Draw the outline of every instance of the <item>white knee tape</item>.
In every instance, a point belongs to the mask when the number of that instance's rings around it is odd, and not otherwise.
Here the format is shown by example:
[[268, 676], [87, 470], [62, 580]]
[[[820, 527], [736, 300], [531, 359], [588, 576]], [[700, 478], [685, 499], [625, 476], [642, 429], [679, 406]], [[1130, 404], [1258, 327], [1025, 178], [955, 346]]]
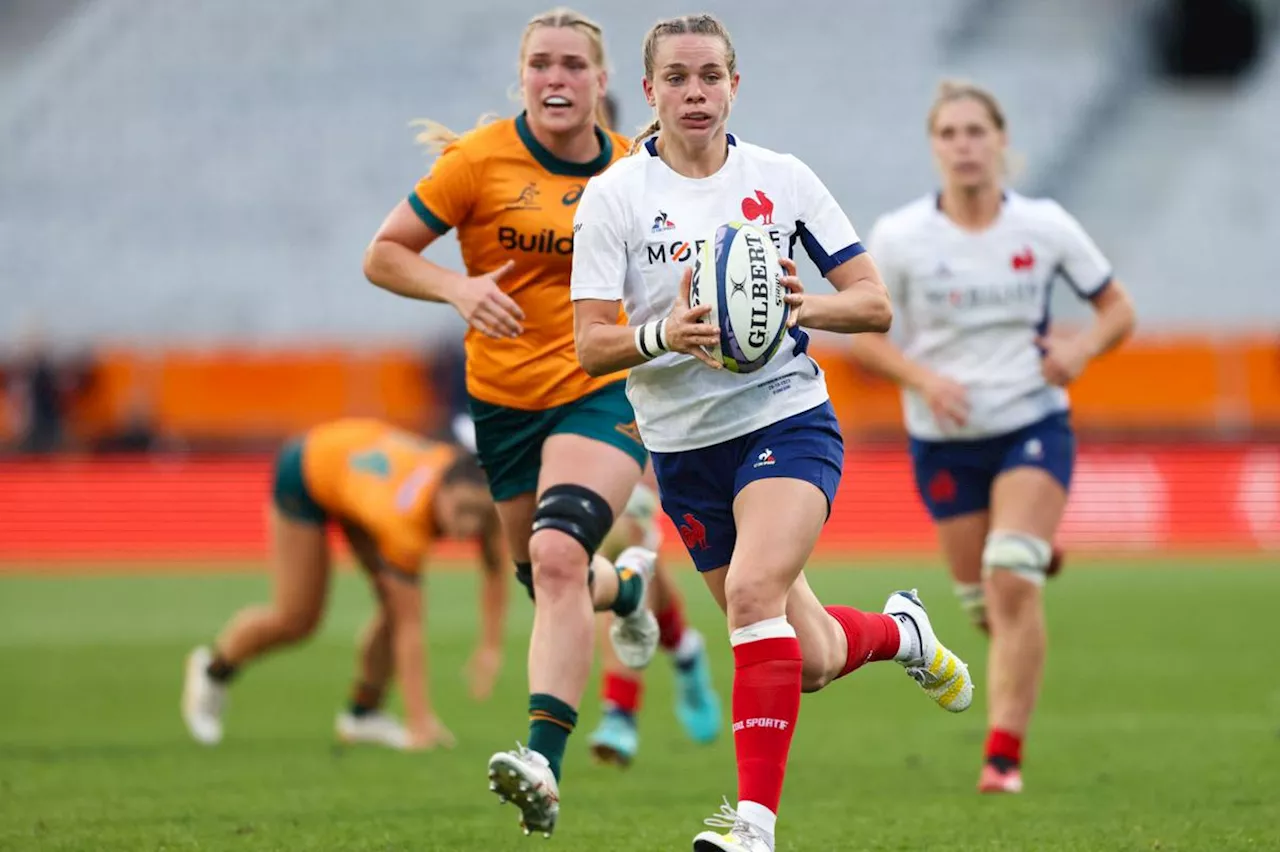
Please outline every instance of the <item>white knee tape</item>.
[[636, 484], [622, 513], [634, 521], [643, 531], [644, 536], [642, 546], [651, 550], [657, 550], [661, 542], [661, 534], [658, 524], [657, 514], [659, 507], [658, 496], [649, 488], [642, 484]]
[[980, 626], [986, 622], [986, 613], [985, 592], [983, 584], [979, 583], [956, 583], [953, 589], [963, 609], [973, 623]]
[[1034, 536], [1018, 532], [994, 530], [987, 537], [983, 555], [983, 569], [985, 575], [996, 569], [1008, 570], [1037, 585], [1044, 585], [1046, 578], [1046, 570], [1052, 558], [1052, 548], [1048, 543]]

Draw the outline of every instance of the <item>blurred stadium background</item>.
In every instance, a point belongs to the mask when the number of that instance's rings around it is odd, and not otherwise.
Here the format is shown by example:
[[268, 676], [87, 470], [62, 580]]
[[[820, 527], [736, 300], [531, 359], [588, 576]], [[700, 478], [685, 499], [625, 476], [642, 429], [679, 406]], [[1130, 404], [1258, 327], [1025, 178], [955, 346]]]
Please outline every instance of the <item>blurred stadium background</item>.
[[[301, 754], [328, 721], [300, 723], [302, 701], [337, 706], [365, 594], [344, 579], [323, 652], [279, 662], [279, 678], [246, 683], [245, 702], [279, 712], [241, 729], [259, 751], [193, 771], [176, 716], [178, 659], [238, 604], [265, 591], [265, 580], [217, 577], [91, 578], [60, 585], [45, 574], [181, 573], [194, 565], [261, 571], [269, 454], [285, 436], [339, 415], [376, 415], [429, 434], [444, 434], [463, 404], [458, 367], [462, 324], [449, 308], [400, 301], [363, 281], [360, 255], [383, 216], [428, 166], [407, 123], [427, 116], [464, 130], [484, 111], [515, 112], [516, 38], [537, 5], [512, 0], [368, 0], [0, 0], [0, 659], [11, 689], [0, 716], [0, 848], [329, 848], [411, 848], [360, 833], [369, 806]], [[639, 85], [641, 36], [656, 18], [703, 8], [721, 15], [735, 37], [744, 82], [731, 125], [743, 138], [800, 155], [822, 176], [865, 237], [877, 215], [934, 187], [923, 118], [941, 76], [971, 76], [1004, 100], [1020, 165], [1014, 188], [1060, 199], [1109, 255], [1139, 309], [1137, 339], [1095, 364], [1071, 391], [1082, 453], [1061, 542], [1078, 562], [1100, 565], [1087, 586], [1064, 576], [1044, 715], [1041, 765], [1067, 773], [1053, 800], [988, 846], [934, 833], [935, 849], [1272, 848], [1277, 823], [1273, 724], [1280, 693], [1253, 687], [1261, 660], [1226, 666], [1196, 631], [1166, 631], [1168, 620], [1209, 605], [1255, 614], [1235, 647], [1268, 647], [1280, 525], [1280, 25], [1277, 0], [834, 0], [583, 3], [573, 4], [605, 25], [624, 133], [648, 120]], [[939, 599], [942, 622], [962, 631], [910, 478], [896, 391], [854, 367], [836, 338], [816, 341], [849, 442], [850, 464], [823, 546], [830, 562], [867, 568], [818, 580], [818, 588], [884, 588], [906, 574]], [[439, 700], [463, 741], [502, 748], [490, 729], [520, 731], [522, 603], [516, 611], [503, 717], [475, 710], [441, 686]], [[415, 817], [389, 803], [422, 777], [379, 763], [347, 764], [393, 839], [419, 831]], [[1097, 668], [1099, 624], [1117, 625], [1132, 654], [1184, 654], [1194, 678], [1144, 670], [1141, 693], [1120, 667]], [[470, 634], [470, 586], [445, 576], [431, 583], [452, 604], [432, 626], [447, 668], [462, 664]], [[971, 719], [965, 744], [929, 780], [944, 792], [935, 815], [966, 807], [982, 719]], [[861, 730], [866, 740], [927, 750], [943, 726], [910, 708]], [[451, 830], [423, 849], [468, 849], [473, 830], [497, 833], [491, 813], [458, 799]], [[643, 790], [654, 808], [701, 818], [719, 796], [675, 803], [675, 786]], [[1079, 760], [1117, 730], [1106, 770], [1079, 784]], [[1060, 329], [1089, 315], [1065, 295], [1053, 308]], [[717, 620], [690, 574], [683, 577], [710, 636]], [[801, 735], [796, 747], [818, 763], [840, 749]], [[875, 771], [901, 771], [901, 754], [891, 748], [865, 759]], [[717, 746], [718, 786], [732, 778], [727, 741]], [[1214, 798], [1213, 784], [1251, 786], [1253, 796]], [[1141, 617], [1119, 607], [1133, 596], [1156, 595]], [[863, 790], [863, 802], [891, 816], [896, 804]], [[194, 806], [221, 783], [214, 816]], [[613, 849], [620, 833], [604, 822], [595, 837]], [[428, 255], [456, 262], [452, 238]], [[327, 840], [308, 840], [317, 808]], [[814, 824], [847, 812], [807, 811]], [[672, 534], [670, 556], [688, 565]]]
[[[448, 6], [416, 0], [165, 3], [142, 0], [6, 0], [0, 4], [0, 335], [3, 376], [0, 559], [256, 556], [260, 550], [261, 451], [310, 424], [344, 414], [377, 415], [430, 433], [442, 432], [463, 402], [456, 383], [461, 323], [450, 309], [398, 301], [362, 280], [360, 254], [380, 219], [428, 165], [406, 124], [423, 115], [466, 129], [482, 111], [514, 111], [515, 41], [532, 8], [509, 0]], [[742, 137], [799, 154], [822, 175], [865, 236], [876, 216], [934, 186], [922, 119], [940, 76], [968, 75], [995, 89], [1010, 114], [1020, 192], [1053, 194], [1087, 226], [1134, 294], [1140, 318], [1138, 339], [1094, 366], [1072, 391], [1082, 443], [1079, 480], [1062, 539], [1074, 549], [1277, 548], [1280, 538], [1280, 256], [1268, 248], [1280, 228], [1278, 4], [1181, 0], [938, 0], [925, 4], [809, 0], [784, 17], [749, 2], [703, 4], [728, 20], [743, 60], [744, 90], [732, 122]], [[852, 367], [836, 339], [819, 341], [854, 459], [828, 543], [889, 551], [929, 542], [923, 514], [909, 486], [896, 391]], [[583, 5], [606, 26], [623, 131], [649, 118], [639, 87], [639, 39], [652, 20], [685, 7], [658, 2]], [[1087, 314], [1059, 293], [1059, 328]], [[451, 239], [430, 256], [457, 259]]]

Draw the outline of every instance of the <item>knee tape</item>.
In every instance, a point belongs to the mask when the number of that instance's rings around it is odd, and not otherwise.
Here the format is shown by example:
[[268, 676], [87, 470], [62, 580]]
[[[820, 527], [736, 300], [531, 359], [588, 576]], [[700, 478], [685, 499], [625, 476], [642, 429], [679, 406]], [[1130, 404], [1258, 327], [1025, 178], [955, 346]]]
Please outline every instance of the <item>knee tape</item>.
[[997, 569], [1007, 570], [1041, 587], [1045, 582], [1047, 569], [1052, 557], [1052, 548], [1048, 543], [1034, 536], [1016, 532], [993, 530], [987, 537], [983, 555], [983, 570], [985, 575]]
[[562, 484], [549, 487], [540, 497], [535, 510], [531, 532], [535, 533], [543, 529], [555, 529], [572, 537], [585, 549], [589, 560], [593, 557], [613, 524], [613, 513], [608, 501], [591, 489], [571, 484]]
[[983, 627], [987, 622], [987, 618], [984, 585], [980, 583], [956, 583], [953, 589], [963, 609], [975, 626]]

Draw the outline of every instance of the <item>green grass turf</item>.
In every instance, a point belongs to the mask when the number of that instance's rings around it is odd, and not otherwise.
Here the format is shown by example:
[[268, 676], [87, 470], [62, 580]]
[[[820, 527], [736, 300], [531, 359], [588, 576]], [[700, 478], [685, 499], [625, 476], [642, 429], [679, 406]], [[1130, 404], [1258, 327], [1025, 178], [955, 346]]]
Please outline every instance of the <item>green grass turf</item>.
[[[358, 576], [340, 575], [321, 634], [309, 644], [252, 666], [235, 685], [225, 744], [211, 751], [189, 743], [177, 712], [182, 657], [193, 644], [208, 639], [236, 608], [267, 593], [262, 575], [0, 578], [0, 849], [73, 850], [683, 850], [735, 781], [731, 736], [705, 749], [687, 745], [671, 713], [671, 667], [660, 658], [650, 671], [640, 759], [627, 773], [595, 766], [586, 758], [584, 735], [599, 717], [593, 686], [566, 761], [561, 826], [551, 842], [521, 836], [513, 807], [499, 807], [486, 788], [485, 759], [525, 736], [524, 646], [531, 606], [514, 597], [506, 664], [495, 698], [481, 705], [467, 698], [460, 674], [474, 634], [475, 578], [459, 571], [430, 578], [431, 676], [439, 712], [461, 741], [456, 751], [414, 755], [333, 749], [330, 725], [351, 680], [352, 640], [369, 608], [369, 596]], [[1050, 587], [1051, 650], [1047, 686], [1026, 752], [1026, 793], [1020, 797], [978, 797], [974, 790], [984, 730], [982, 698], [961, 717], [940, 712], [894, 664], [874, 665], [803, 701], [780, 823], [779, 850], [1218, 850], [1280, 849], [1280, 693], [1272, 665], [1280, 574], [1262, 565], [1205, 559], [1127, 567], [1121, 563], [1072, 567]], [[918, 584], [944, 640], [969, 660], [982, 687], [985, 642], [965, 624], [938, 568], [909, 565], [815, 572], [811, 580], [823, 599], [878, 609], [892, 589]], [[691, 620], [710, 636], [717, 679], [727, 699], [732, 664], [717, 613], [693, 573], [684, 571]]]

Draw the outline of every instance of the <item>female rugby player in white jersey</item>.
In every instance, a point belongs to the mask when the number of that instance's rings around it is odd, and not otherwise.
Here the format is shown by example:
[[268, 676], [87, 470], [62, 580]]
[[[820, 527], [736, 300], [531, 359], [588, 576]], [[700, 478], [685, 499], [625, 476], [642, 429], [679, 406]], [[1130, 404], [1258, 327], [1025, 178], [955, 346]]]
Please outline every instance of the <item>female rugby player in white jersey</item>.
[[[917, 487], [937, 526], [941, 546], [967, 610], [990, 625], [988, 684], [990, 729], [979, 789], [985, 792], [1019, 792], [1021, 748], [1041, 681], [1046, 641], [1041, 589], [1052, 558], [1052, 543], [1066, 504], [1075, 451], [1065, 386], [1080, 374], [1090, 360], [1118, 345], [1133, 329], [1134, 312], [1124, 289], [1113, 278], [1108, 263], [1077, 222], [1052, 200], [1024, 198], [1001, 185], [1006, 151], [1005, 117], [994, 96], [969, 84], [944, 83], [928, 117], [928, 129], [944, 188], [883, 217], [873, 229], [870, 245], [894, 301], [896, 345], [883, 335], [862, 335], [853, 348], [861, 363], [901, 384]], [[1081, 333], [1065, 338], [1048, 338], [1050, 287], [1059, 279], [1093, 305], [1097, 320]]]
[[[660, 22], [644, 39], [645, 92], [659, 119], [639, 141], [635, 152], [589, 182], [578, 207], [571, 283], [579, 360], [593, 376], [632, 367], [627, 387], [641, 435], [652, 456], [665, 508], [727, 618], [736, 665], [732, 704], [738, 768], [738, 805], [707, 821], [727, 833], [702, 832], [694, 840], [694, 850], [772, 851], [778, 804], [801, 692], [817, 690], [869, 661], [896, 659], [949, 711], [964, 710], [973, 692], [965, 664], [939, 643], [915, 594], [896, 592], [880, 614], [820, 604], [801, 573], [827, 517], [841, 474], [844, 446], [820, 369], [806, 353], [807, 338], [799, 326], [849, 333], [887, 330], [892, 315], [887, 294], [854, 229], [820, 180], [799, 160], [738, 141], [724, 127], [739, 84], [730, 36], [713, 16], [697, 15]], [[690, 309], [688, 297], [695, 246], [722, 224], [742, 218], [753, 220], [781, 247], [799, 240], [838, 294], [806, 295], [788, 258], [783, 261], [789, 304], [798, 325], [768, 364], [751, 374], [731, 374], [699, 348], [717, 342], [716, 328], [698, 321], [709, 308]], [[623, 305], [632, 327], [616, 325]]]

